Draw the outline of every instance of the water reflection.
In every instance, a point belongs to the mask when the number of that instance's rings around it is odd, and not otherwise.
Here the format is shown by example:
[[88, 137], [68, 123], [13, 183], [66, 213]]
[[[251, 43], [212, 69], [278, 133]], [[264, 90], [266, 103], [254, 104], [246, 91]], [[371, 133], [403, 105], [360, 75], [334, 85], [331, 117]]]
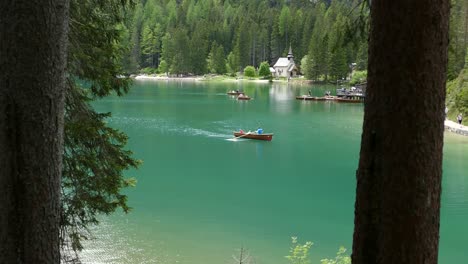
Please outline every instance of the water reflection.
[[[468, 137], [458, 135], [448, 132], [445, 133], [444, 155], [443, 200], [443, 210], [451, 214], [460, 215], [458, 214], [468, 215], [468, 173], [466, 170], [466, 162], [468, 159]], [[445, 168], [450, 168], [449, 170]]]

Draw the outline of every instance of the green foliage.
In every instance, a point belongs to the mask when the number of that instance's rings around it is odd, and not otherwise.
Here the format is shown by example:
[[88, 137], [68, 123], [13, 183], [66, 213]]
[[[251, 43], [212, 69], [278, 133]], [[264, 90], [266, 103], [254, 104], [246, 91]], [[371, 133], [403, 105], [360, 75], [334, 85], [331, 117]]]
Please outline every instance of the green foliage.
[[302, 75], [303, 74], [310, 73], [310, 68], [309, 63], [310, 63], [308, 59], [308, 55], [304, 56], [301, 60], [301, 64], [300, 66]]
[[[263, 61], [273, 63], [280, 57], [285, 56], [290, 44], [296, 58], [302, 58], [307, 55], [307, 66], [302, 71], [308, 79], [319, 80], [334, 80], [347, 77], [350, 63], [356, 63], [356, 69], [362, 71], [367, 69], [367, 45], [369, 22], [369, 1], [347, 1], [343, 0], [329, 1], [280, 1], [266, 0], [244, 1], [194, 0], [148, 0], [139, 2], [134, 11], [129, 12], [120, 35], [126, 38], [126, 44], [119, 47], [126, 49], [125, 68], [134, 72], [147, 67], [157, 68], [163, 58], [173, 73], [188, 73], [201, 74], [207, 72], [224, 72], [224, 68], [232, 75], [248, 65], [256, 67]], [[468, 5], [465, 0], [451, 0], [449, 61], [447, 73], [449, 80], [456, 78], [464, 66], [464, 59], [466, 52]], [[215, 68], [211, 63], [214, 56], [212, 48], [215, 42], [222, 47], [227, 65]], [[97, 0], [86, 0], [86, 2], [99, 5]], [[102, 24], [102, 28], [108, 28], [112, 23]], [[104, 58], [104, 54], [94, 54]], [[104, 37], [96, 33], [97, 38]]]
[[207, 60], [208, 64], [209, 71], [212, 73], [223, 74], [227, 72], [226, 66], [226, 62], [224, 54], [224, 48], [220, 45], [218, 45], [215, 41], [213, 44]]
[[255, 77], [256, 73], [255, 68], [252, 66], [247, 66], [246, 68], [245, 66], [244, 72], [244, 76], [252, 78]]
[[304, 244], [300, 244], [298, 241], [297, 237], [291, 237], [292, 243], [291, 247], [289, 251], [289, 255], [285, 258], [289, 260], [289, 263], [294, 264], [308, 264], [310, 263], [309, 252], [310, 248], [312, 247], [313, 243], [309, 241]]
[[[291, 44], [296, 59], [308, 55], [308, 71], [304, 72], [308, 78], [314, 79], [323, 78], [341, 78], [346, 77], [350, 63], [359, 61], [360, 70], [365, 70], [366, 48], [364, 44], [367, 40], [366, 31], [353, 39], [353, 43], [349, 43], [347, 36], [348, 28], [361, 17], [359, 13], [350, 12], [359, 2], [342, 0], [330, 1], [283, 1], [261, 0], [252, 1], [188, 0], [150, 0], [141, 2], [126, 22], [128, 45], [131, 49], [131, 58], [126, 59], [127, 68], [158, 67], [162, 57], [173, 74], [186, 73], [200, 74], [208, 72], [219, 73], [228, 72], [233, 75], [249, 65], [257, 67], [266, 60], [271, 65], [280, 57], [285, 56]], [[217, 51], [214, 50], [213, 43], [217, 43]], [[223, 59], [219, 47], [223, 48]], [[221, 64], [224, 59], [226, 65]]]
[[163, 36], [162, 41], [162, 55], [163, 59], [167, 65], [167, 70], [164, 72], [168, 72], [170, 67], [173, 63], [174, 58], [176, 51], [174, 48], [173, 44], [172, 46], [173, 39], [172, 34], [171, 34], [168, 32]]
[[[292, 243], [291, 248], [290, 246], [289, 255], [285, 257], [287, 258], [290, 264], [310, 264], [311, 262], [309, 257], [309, 253], [311, 246], [312, 248], [313, 243], [309, 241], [304, 244], [299, 243], [297, 237], [291, 237]], [[351, 264], [351, 258], [346, 253], [346, 248], [341, 246], [338, 251], [335, 259], [322, 259], [320, 264]]]
[[367, 70], [368, 52], [368, 46], [366, 41], [363, 41], [359, 46], [359, 47], [356, 60], [356, 70], [362, 71]]
[[449, 116], [457, 115], [457, 114], [462, 112], [463, 116], [468, 116], [468, 65], [462, 70], [457, 78], [447, 83], [447, 96], [446, 100], [449, 110]]
[[168, 71], [168, 65], [165, 60], [162, 60], [159, 65], [158, 70], [161, 73], [167, 73]]
[[236, 58], [236, 57], [233, 52], [230, 52], [227, 58], [227, 62], [226, 65], [227, 71], [233, 75], [236, 73], [239, 66], [238, 62]]
[[68, 71], [78, 77], [84, 77], [90, 83], [90, 89], [95, 96], [102, 97], [108, 95], [112, 92], [122, 95], [127, 92], [130, 82], [129, 78], [120, 78], [124, 73], [121, 64], [123, 55], [127, 51], [126, 47], [119, 45], [123, 31], [121, 24], [123, 20], [121, 6], [122, 1], [118, 0], [108, 0], [104, 1], [90, 0], [81, 1], [75, 0], [70, 1], [70, 21], [69, 42]]
[[141, 69], [141, 73], [146, 74], [155, 74], [159, 71], [155, 68], [148, 67], [146, 68]]
[[91, 99], [82, 88], [70, 82], [68, 88], [66, 96], [65, 113], [63, 170], [62, 183], [62, 195], [61, 199], [62, 207], [61, 228], [62, 234], [67, 237], [62, 237], [63, 243], [74, 251], [82, 250], [81, 240], [89, 237], [88, 226], [98, 223], [97, 215], [102, 213], [109, 214], [120, 208], [127, 213], [130, 209], [127, 204], [127, 196], [120, 193], [122, 188], [134, 186], [136, 182], [134, 178], [124, 178], [122, 172], [132, 167], [137, 168], [140, 162], [132, 158], [132, 152], [124, 149], [128, 138], [125, 134], [106, 125], [105, 118], [109, 117], [110, 113], [101, 114], [95, 112], [88, 103]]
[[461, 71], [466, 66], [465, 58], [468, 53], [468, 37], [468, 23], [465, 21], [468, 21], [468, 2], [465, 0], [451, 0], [449, 41], [448, 58], [448, 63], [447, 76], [448, 80], [452, 80], [458, 77]]
[[455, 105], [458, 110], [459, 108], [459, 112], [461, 112], [464, 116], [468, 116], [468, 80], [465, 79], [464, 84], [464, 88], [461, 89], [460, 93], [457, 94], [455, 98]]
[[99, 1], [95, 0], [72, 0], [70, 4], [70, 28], [69, 35], [68, 76], [65, 99], [64, 151], [63, 162], [60, 234], [63, 262], [79, 262], [76, 252], [82, 249], [81, 241], [89, 236], [89, 226], [98, 223], [97, 216], [102, 213], [109, 214], [120, 208], [125, 212], [129, 211], [126, 195], [121, 194], [122, 188], [133, 186], [136, 180], [122, 176], [125, 170], [138, 167], [140, 162], [132, 157], [131, 151], [124, 149], [127, 139], [125, 134], [107, 126], [105, 119], [111, 115], [97, 113], [89, 104], [93, 99], [115, 93], [120, 96], [128, 91], [131, 81], [125, 74], [121, 65], [130, 50], [126, 48], [126, 41], [121, 37], [133, 35], [122, 25], [124, 10], [131, 6], [130, 1], [114, 0]]
[[280, 13], [278, 25], [279, 25], [279, 32], [281, 36], [284, 36], [285, 42], [285, 47], [289, 46], [288, 45], [288, 33], [290, 32], [291, 22], [291, 13], [289, 7], [286, 5], [285, 4], [281, 10], [281, 13]]
[[161, 49], [161, 45], [162, 31], [160, 24], [158, 24], [154, 27], [149, 26], [151, 25], [146, 25], [143, 30], [142, 34], [141, 43], [141, 50], [144, 57], [145, 64], [155, 69], [158, 65], [158, 60], [160, 53]]
[[365, 71], [356, 71], [354, 72], [350, 81], [350, 85], [353, 85], [365, 82], [367, 79], [367, 70]]
[[347, 255], [346, 254], [346, 248], [345, 248], [342, 246], [338, 249], [337, 256], [336, 255], [335, 259], [323, 259], [321, 260], [321, 264], [351, 264], [351, 258]]
[[207, 57], [208, 43], [204, 34], [206, 34], [203, 28], [197, 28], [198, 32], [193, 33], [190, 42], [189, 49], [190, 53], [189, 54], [190, 58], [187, 67], [187, 71], [194, 74], [198, 75], [203, 74], [207, 72]]
[[270, 67], [268, 63], [268, 62], [265, 61], [261, 63], [259, 69], [258, 75], [262, 77], [267, 77], [271, 76]]

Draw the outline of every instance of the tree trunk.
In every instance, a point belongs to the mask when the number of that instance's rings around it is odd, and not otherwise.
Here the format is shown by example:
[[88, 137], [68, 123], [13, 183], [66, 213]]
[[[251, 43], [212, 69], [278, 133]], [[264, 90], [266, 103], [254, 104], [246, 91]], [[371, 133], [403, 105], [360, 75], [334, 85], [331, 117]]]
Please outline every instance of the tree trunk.
[[61, 164], [62, 158], [64, 91], [66, 56], [66, 46], [68, 23], [68, 1], [55, 0], [45, 1], [16, 0], [16, 1], [0, 1], [0, 158], [0, 263], [60, 263], [59, 240], [59, 209]]
[[439, 234], [442, 153], [443, 143], [445, 90], [448, 38], [449, 0], [383, 0], [371, 2], [371, 27], [369, 49], [368, 85], [365, 109], [359, 168], [357, 172], [357, 186], [355, 210], [355, 225], [353, 243], [352, 263], [380, 264], [387, 263], [437, 263]]

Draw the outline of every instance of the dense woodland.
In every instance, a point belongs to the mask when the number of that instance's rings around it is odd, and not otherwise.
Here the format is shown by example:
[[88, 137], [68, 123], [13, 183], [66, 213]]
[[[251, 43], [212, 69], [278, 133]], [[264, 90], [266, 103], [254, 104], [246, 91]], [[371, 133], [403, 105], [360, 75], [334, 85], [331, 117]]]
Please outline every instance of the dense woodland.
[[[462, 113], [465, 117], [468, 116], [468, 1], [464, 0], [452, 0], [450, 23], [450, 33], [449, 52], [447, 76], [448, 80], [447, 87], [447, 95], [446, 104], [449, 109], [449, 119], [456, 120], [457, 113]], [[465, 120], [463, 124], [467, 124]]]
[[285, 56], [291, 45], [296, 64], [309, 66], [301, 69], [311, 80], [320, 78], [334, 80], [347, 77], [351, 63], [357, 63], [357, 69], [362, 70], [366, 69], [367, 53], [367, 30], [366, 20], [369, 10], [357, 0], [321, 1], [299, 0], [168, 0], [144, 0], [139, 2], [127, 20], [125, 33], [131, 46], [131, 52], [124, 62], [126, 70], [133, 73], [142, 70], [147, 73], [196, 74], [215, 73], [219, 74], [241, 72], [248, 64], [258, 68], [261, 62], [267, 61], [272, 66], [280, 56]]
[[[123, 42], [129, 50], [122, 62], [127, 73], [142, 73], [199, 74], [214, 73], [221, 74], [242, 72], [246, 66], [251, 65], [257, 68], [264, 60], [272, 66], [279, 57], [286, 55], [291, 45], [297, 65], [307, 79], [333, 81], [348, 77], [352, 69], [362, 71], [367, 69], [367, 45], [369, 21], [368, 17], [369, 11], [367, 1], [359, 0], [221, 0], [142, 0], [137, 3], [133, 10], [126, 13], [126, 21], [123, 30]], [[456, 78], [464, 67], [468, 35], [467, 31], [468, 5], [466, 1], [452, 0], [448, 76], [449, 80]]]

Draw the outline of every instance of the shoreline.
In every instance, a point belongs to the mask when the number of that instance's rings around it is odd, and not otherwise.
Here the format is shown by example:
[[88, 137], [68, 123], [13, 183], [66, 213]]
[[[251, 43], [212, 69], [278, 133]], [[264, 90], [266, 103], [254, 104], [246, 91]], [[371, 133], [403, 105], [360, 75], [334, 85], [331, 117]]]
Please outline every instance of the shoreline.
[[[265, 83], [269, 83], [270, 81], [265, 79], [249, 78], [239, 78], [223, 76], [217, 75], [212, 77], [210, 76], [197, 76], [181, 77], [159, 76], [152, 75], [138, 74], [130, 77], [136, 80], [144, 80], [167, 81], [189, 81], [193, 82], [202, 81], [207, 81], [230, 82], [242, 82]], [[301, 84], [310, 82], [309, 80], [301, 79], [291, 79], [291, 83]], [[281, 79], [274, 79], [270, 82], [277, 83], [289, 83], [285, 78], [285, 80]]]
[[[231, 82], [243, 82], [268, 83], [270, 80], [252, 79], [237, 79], [229, 77], [225, 77], [218, 79], [219, 76], [211, 77], [196, 76], [184, 77], [155, 76], [141, 74], [131, 77], [136, 80], [143, 80], [166, 81], [178, 81], [199, 82], [208, 81]], [[444, 129], [450, 132], [464, 136], [468, 136], [468, 126], [460, 125], [454, 121], [448, 120], [444, 120]], [[309, 80], [297, 79], [291, 82], [296, 83], [302, 84], [310, 81]], [[288, 83], [288, 80], [272, 80], [272, 82]]]
[[468, 136], [468, 126], [461, 125], [453, 121], [449, 120], [445, 120], [444, 123], [444, 129], [450, 132], [465, 136]]

